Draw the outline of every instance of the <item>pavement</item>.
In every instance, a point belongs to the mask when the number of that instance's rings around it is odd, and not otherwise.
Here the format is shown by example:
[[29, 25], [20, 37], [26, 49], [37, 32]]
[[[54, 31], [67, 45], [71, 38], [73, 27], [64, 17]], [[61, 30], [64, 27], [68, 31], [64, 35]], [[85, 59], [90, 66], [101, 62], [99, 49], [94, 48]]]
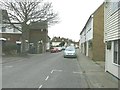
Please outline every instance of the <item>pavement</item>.
[[85, 56], [86, 55], [81, 54], [79, 50], [77, 51], [78, 55], [78, 61], [83, 73], [84, 73], [85, 76], [90, 88], [118, 88], [118, 87], [120, 88], [118, 85], [119, 81], [118, 79], [109, 73], [107, 72], [105, 72], [105, 63], [102, 61], [96, 61], [96, 62]]

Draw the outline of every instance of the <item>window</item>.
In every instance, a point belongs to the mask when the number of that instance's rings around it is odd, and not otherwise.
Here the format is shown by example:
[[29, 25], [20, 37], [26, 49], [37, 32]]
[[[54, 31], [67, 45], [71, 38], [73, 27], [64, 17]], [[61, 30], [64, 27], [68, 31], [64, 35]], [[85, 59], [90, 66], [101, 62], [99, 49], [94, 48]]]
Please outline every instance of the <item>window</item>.
[[111, 41], [110, 41], [108, 42], [107, 43], [107, 50], [111, 50]]
[[119, 0], [115, 2], [111, 2], [111, 8], [112, 14], [117, 11], [120, 7], [120, 1]]
[[18, 32], [18, 30], [14, 28], [13, 31], [14, 32]]
[[120, 65], [120, 64], [118, 64], [118, 40], [115, 40], [114, 43], [114, 62], [115, 64]]
[[92, 40], [90, 40], [88, 41], [89, 45], [88, 43], [90, 49], [91, 47], [92, 49]]
[[120, 38], [118, 41], [118, 65], [120, 65]]
[[6, 32], [6, 28], [4, 27], [2, 27], [2, 32]]
[[46, 29], [43, 29], [43, 31], [46, 31]]

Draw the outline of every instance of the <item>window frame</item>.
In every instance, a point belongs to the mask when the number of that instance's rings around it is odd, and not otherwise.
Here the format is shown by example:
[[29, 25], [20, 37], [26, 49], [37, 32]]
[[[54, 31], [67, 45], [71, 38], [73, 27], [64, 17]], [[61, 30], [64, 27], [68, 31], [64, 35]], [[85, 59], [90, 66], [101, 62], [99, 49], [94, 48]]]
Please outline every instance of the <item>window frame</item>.
[[117, 12], [120, 8], [120, 1], [119, 0], [115, 2], [111, 2], [111, 15], [112, 15]]
[[6, 32], [6, 27], [2, 27], [2, 32]]
[[[118, 48], [118, 40], [114, 40], [113, 43], [113, 64], [119, 66], [120, 66], [120, 64], [118, 62], [119, 59], [118, 58], [119, 53]], [[117, 52], [116, 50], [117, 54], [117, 59], [115, 63], [115, 48], [116, 48]], [[116, 46], [115, 43], [116, 45], [117, 43], [117, 49], [115, 46]]]

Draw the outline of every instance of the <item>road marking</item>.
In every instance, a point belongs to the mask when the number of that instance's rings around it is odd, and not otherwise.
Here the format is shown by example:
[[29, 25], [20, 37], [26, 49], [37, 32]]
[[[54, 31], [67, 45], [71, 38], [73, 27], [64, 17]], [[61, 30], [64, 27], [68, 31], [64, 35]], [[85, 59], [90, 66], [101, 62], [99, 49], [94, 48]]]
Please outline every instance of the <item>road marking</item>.
[[42, 85], [40, 85], [38, 90], [43, 87], [42, 86]]
[[47, 76], [45, 80], [48, 80], [49, 76]]
[[55, 69], [51, 71], [51, 74], [56, 71], [57, 72], [62, 72], [64, 70], [57, 70]]
[[53, 69], [51, 72], [51, 75], [54, 71]]
[[14, 66], [5, 66], [5, 68], [12, 68]]
[[52, 71], [62, 72], [64, 70], [54, 70]]
[[74, 72], [72, 73], [79, 74], [84, 74], [81, 72]]

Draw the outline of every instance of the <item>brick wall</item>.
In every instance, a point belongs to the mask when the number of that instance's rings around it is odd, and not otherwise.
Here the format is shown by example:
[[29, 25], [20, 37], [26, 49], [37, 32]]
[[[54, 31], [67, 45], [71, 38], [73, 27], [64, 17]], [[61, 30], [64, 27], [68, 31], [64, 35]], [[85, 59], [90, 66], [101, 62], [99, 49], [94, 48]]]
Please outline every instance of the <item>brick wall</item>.
[[[31, 29], [29, 35], [29, 39], [30, 43], [34, 43], [35, 49], [36, 47], [36, 52], [39, 52], [37, 53], [41, 52], [45, 52], [46, 51], [46, 47], [47, 39], [48, 32], [45, 28], [42, 32], [41, 29]], [[39, 46], [38, 47], [38, 42], [41, 41], [42, 39], [43, 44], [42, 42], [42, 47], [41, 45]], [[41, 50], [42, 50], [43, 51], [38, 51], [38, 49]], [[42, 48], [43, 49], [41, 49], [41, 48]]]
[[9, 33], [0, 33], [0, 36], [2, 36], [2, 38], [6, 38], [7, 40], [8, 41], [12, 43], [16, 43], [16, 41], [21, 39], [21, 34]]
[[93, 21], [94, 19], [93, 26], [93, 60], [104, 60], [105, 55], [105, 51], [104, 38], [104, 4], [102, 4], [94, 13]]

